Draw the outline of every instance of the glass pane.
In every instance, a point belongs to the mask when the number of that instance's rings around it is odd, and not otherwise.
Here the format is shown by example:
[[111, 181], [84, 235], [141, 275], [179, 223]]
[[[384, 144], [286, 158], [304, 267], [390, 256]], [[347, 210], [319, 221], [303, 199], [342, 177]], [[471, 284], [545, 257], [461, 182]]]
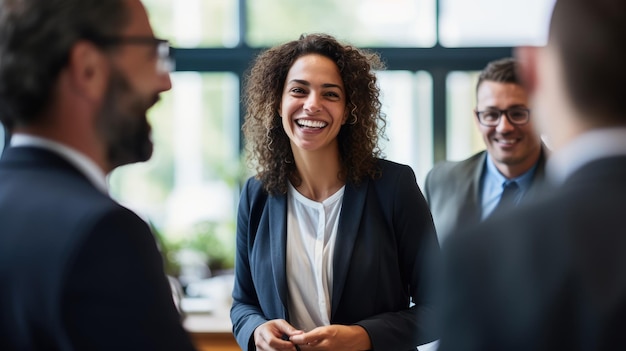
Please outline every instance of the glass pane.
[[170, 40], [173, 46], [178, 47], [235, 47], [239, 42], [238, 2], [234, 0], [187, 0], [183, 1], [177, 0], [142, 0], [148, 12], [152, 26], [157, 36]]
[[448, 76], [446, 81], [447, 89], [446, 102], [447, 100], [446, 139], [447, 159], [456, 161], [465, 159], [479, 151], [485, 149], [484, 143], [475, 123], [473, 111], [475, 107], [476, 97], [475, 88], [478, 78], [479, 72], [451, 72]]
[[432, 77], [426, 72], [384, 71], [377, 73], [382, 95], [383, 111], [387, 117], [386, 134], [389, 140], [381, 140], [381, 146], [388, 160], [410, 165], [416, 173], [418, 184], [422, 187], [426, 174], [433, 164], [432, 133]]
[[[241, 165], [239, 154], [239, 82], [236, 75], [228, 73], [206, 73], [172, 73], [173, 89], [162, 96], [162, 100], [150, 112], [149, 118], [153, 127], [154, 155], [148, 162], [125, 166], [114, 171], [110, 177], [111, 195], [126, 206], [139, 213], [154, 226], [166, 251], [173, 252], [183, 249], [195, 250], [206, 256], [203, 260], [217, 269], [232, 268], [234, 253], [235, 214], [239, 192]], [[174, 268], [185, 265], [181, 258], [168, 256], [169, 263]], [[207, 272], [196, 272], [197, 276], [187, 277], [188, 281], [205, 278]], [[174, 270], [171, 275], [191, 274]]]
[[435, 0], [327, 0], [305, 1], [275, 0], [247, 0], [249, 23], [246, 37], [249, 45], [255, 47], [265, 47], [296, 39], [303, 33], [324, 32], [358, 46], [391, 46], [430, 47], [435, 44]]
[[547, 32], [549, 20], [554, 0], [476, 0], [472, 1], [460, 0], [440, 0], [440, 43], [447, 47], [492, 46], [543, 45], [547, 38]]

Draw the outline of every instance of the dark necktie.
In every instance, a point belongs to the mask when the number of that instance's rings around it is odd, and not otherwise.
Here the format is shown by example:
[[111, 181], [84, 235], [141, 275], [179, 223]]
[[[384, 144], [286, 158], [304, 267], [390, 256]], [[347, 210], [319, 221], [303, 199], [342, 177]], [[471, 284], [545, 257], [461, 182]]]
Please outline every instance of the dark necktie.
[[495, 208], [492, 212], [490, 216], [502, 211], [502, 210], [513, 206], [515, 197], [519, 189], [518, 184], [514, 181], [508, 181], [503, 184], [503, 191], [500, 200]]

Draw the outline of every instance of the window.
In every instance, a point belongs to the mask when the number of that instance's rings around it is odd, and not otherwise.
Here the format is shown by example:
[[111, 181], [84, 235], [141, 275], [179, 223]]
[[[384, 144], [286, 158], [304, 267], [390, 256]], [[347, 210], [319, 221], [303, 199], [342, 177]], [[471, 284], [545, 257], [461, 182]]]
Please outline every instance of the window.
[[[221, 247], [232, 249], [232, 239], [238, 196], [238, 185], [242, 177], [243, 168], [240, 161], [239, 142], [239, 78], [230, 72], [214, 73], [180, 72], [172, 74], [172, 83], [175, 88], [163, 94], [161, 102], [150, 111], [149, 118], [153, 127], [153, 139], [156, 147], [153, 156], [148, 162], [124, 166], [114, 171], [110, 177], [111, 194], [122, 203], [145, 216], [161, 236], [164, 245], [206, 247], [206, 252]], [[232, 268], [232, 254], [212, 251], [214, 269]]]
[[547, 38], [547, 25], [554, 0], [476, 0], [472, 1], [458, 0], [440, 0], [440, 40], [442, 45], [448, 47], [468, 47], [534, 45], [544, 45]]
[[457, 71], [449, 73], [446, 82], [447, 91], [446, 92], [448, 101], [446, 119], [447, 150], [446, 159], [455, 161], [462, 160], [479, 151], [485, 148], [482, 138], [474, 122], [475, 118], [473, 110], [476, 104], [476, 94], [475, 89], [478, 78], [479, 71], [469, 72], [461, 72]]
[[[144, 0], [157, 35], [171, 40], [176, 49], [177, 71], [172, 74], [173, 89], [163, 94], [163, 100], [150, 111], [155, 147], [154, 157], [146, 163], [122, 167], [109, 176], [113, 196], [151, 222], [163, 241], [165, 249], [178, 250], [182, 247], [200, 248], [214, 264], [213, 270], [232, 267], [236, 211], [240, 185], [251, 173], [241, 156], [241, 80], [253, 57], [264, 48], [296, 38], [302, 33], [327, 32], [346, 42], [379, 52], [387, 65], [387, 70], [378, 73], [384, 111], [387, 117], [387, 139], [380, 142], [388, 159], [411, 165], [415, 171], [420, 185], [434, 163], [446, 159], [461, 160], [484, 147], [472, 120], [476, 74], [488, 61], [511, 55], [513, 45], [542, 43], [545, 39], [548, 17], [554, 0], [479, 0], [472, 2], [460, 0], [324, 0], [295, 2], [287, 0]], [[186, 260], [178, 256], [171, 261]]]
[[142, 0], [147, 10], [156, 35], [170, 40], [174, 46], [191, 48], [200, 47], [216, 47], [233, 48], [239, 44], [239, 9], [237, 0], [187, 0], [183, 1], [169, 0]]
[[435, 29], [435, 4], [433, 0], [326, 0], [304, 1], [266, 0], [246, 1], [249, 20], [246, 43], [253, 47], [264, 47], [295, 39], [302, 33], [321, 32], [331, 33], [339, 39], [347, 40], [352, 44], [359, 46], [424, 47], [432, 47], [436, 44]]
[[421, 183], [432, 166], [432, 77], [428, 72], [420, 71], [416, 72], [404, 71], [384, 71], [377, 74], [382, 94], [383, 112], [386, 116], [386, 138], [379, 141], [386, 158], [398, 162], [410, 165], [416, 173], [419, 182]]

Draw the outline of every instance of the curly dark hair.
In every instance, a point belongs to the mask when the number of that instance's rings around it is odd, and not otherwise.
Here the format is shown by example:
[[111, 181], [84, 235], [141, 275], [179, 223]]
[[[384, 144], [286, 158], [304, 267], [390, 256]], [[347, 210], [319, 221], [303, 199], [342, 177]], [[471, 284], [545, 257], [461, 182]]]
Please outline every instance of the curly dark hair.
[[358, 184], [367, 176], [374, 178], [378, 176], [376, 162], [382, 153], [378, 145], [378, 138], [384, 136], [385, 118], [381, 111], [380, 92], [374, 70], [383, 70], [384, 66], [378, 54], [340, 43], [332, 36], [325, 34], [307, 34], [298, 39], [269, 49], [261, 53], [255, 60], [246, 78], [244, 101], [246, 105], [245, 121], [242, 127], [247, 144], [248, 159], [257, 172], [256, 176], [263, 184], [266, 191], [271, 194], [286, 194], [289, 179], [297, 185], [301, 180], [297, 172], [289, 138], [283, 128], [278, 111], [286, 78], [289, 70], [297, 59], [308, 54], [318, 54], [330, 58], [338, 67], [346, 92], [346, 110], [350, 112], [346, 123], [342, 126], [338, 135], [339, 151], [342, 165], [341, 178]]

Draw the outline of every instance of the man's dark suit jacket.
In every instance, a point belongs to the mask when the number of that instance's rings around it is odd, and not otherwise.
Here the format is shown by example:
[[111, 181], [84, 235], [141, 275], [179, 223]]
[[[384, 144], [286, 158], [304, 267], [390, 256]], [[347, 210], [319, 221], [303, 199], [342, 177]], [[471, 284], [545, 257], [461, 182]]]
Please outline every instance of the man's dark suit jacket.
[[626, 346], [626, 244], [625, 210], [626, 188], [626, 157], [612, 157], [597, 160], [587, 164], [570, 176], [562, 186], [546, 194], [545, 198], [519, 207], [507, 215], [492, 217], [466, 233], [453, 234], [443, 246], [445, 261], [445, 283], [443, 289], [443, 331], [439, 351], [474, 351], [505, 350], [509, 351], [580, 350], [623, 350]]
[[[484, 171], [485, 162], [488, 152], [482, 151], [465, 160], [456, 162], [442, 162], [436, 165], [428, 174], [425, 181], [425, 196], [429, 204], [437, 232], [442, 243], [450, 232], [458, 228], [463, 228], [481, 221], [482, 211], [480, 190], [481, 178]], [[537, 195], [545, 174], [546, 148], [542, 145], [542, 150], [530, 188], [524, 197], [524, 201], [531, 199]]]
[[0, 160], [0, 350], [194, 350], [187, 335], [182, 327], [173, 300], [154, 238], [145, 222], [93, 186], [84, 175], [58, 155], [44, 149], [28, 147], [7, 148]]
[[[380, 160], [382, 176], [375, 180], [365, 180], [358, 186], [348, 183], [345, 189], [334, 253], [330, 324], [358, 324], [367, 330], [374, 350], [414, 350], [417, 345], [429, 342], [439, 338], [433, 332], [433, 313], [432, 296], [427, 292], [433, 288], [431, 272], [433, 261], [439, 259], [439, 249], [430, 213], [410, 167]], [[287, 230], [287, 195], [269, 197], [259, 181], [251, 177], [243, 189], [239, 206], [237, 238], [236, 276], [231, 313], [234, 334], [243, 350], [254, 350], [253, 333], [256, 327], [271, 319], [289, 319], [287, 304], [288, 295], [285, 265]], [[410, 298], [416, 305], [409, 308]]]

